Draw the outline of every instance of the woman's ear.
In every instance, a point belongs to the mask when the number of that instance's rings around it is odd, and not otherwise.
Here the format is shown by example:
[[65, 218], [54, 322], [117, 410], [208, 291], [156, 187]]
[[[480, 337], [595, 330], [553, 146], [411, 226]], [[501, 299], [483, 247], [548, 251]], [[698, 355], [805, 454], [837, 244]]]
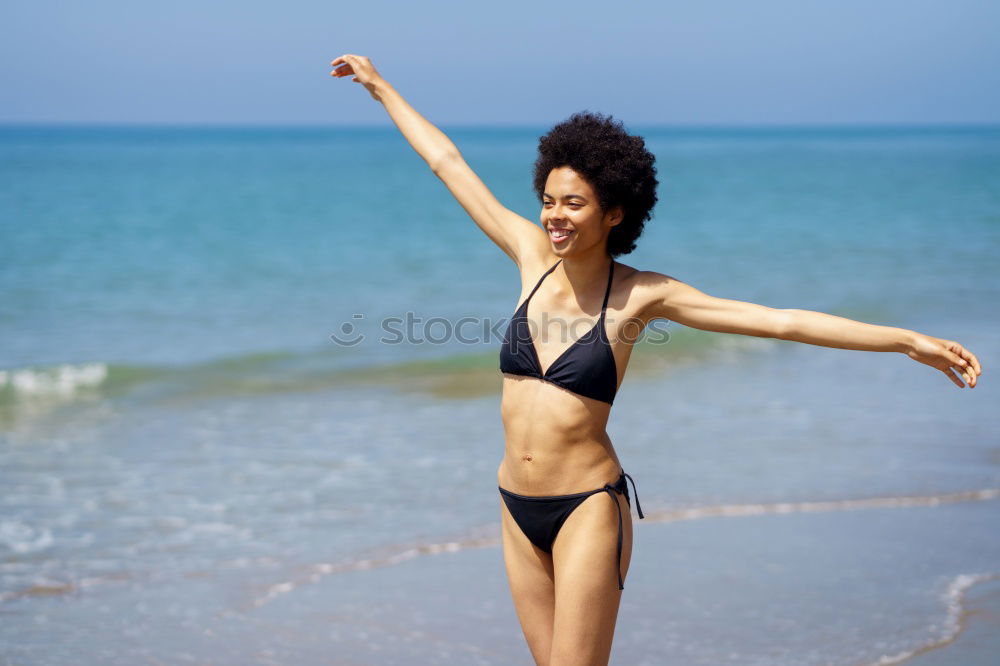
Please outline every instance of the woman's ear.
[[624, 218], [624, 212], [623, 207], [617, 206], [608, 211], [605, 216], [605, 221], [611, 226], [616, 226], [622, 222]]

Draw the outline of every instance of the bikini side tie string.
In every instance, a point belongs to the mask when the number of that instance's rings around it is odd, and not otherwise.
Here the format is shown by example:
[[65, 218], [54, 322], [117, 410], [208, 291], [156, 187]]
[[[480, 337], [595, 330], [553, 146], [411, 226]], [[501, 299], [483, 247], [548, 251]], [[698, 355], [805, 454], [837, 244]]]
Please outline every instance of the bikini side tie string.
[[621, 485], [627, 500], [628, 498], [628, 486], [623, 479], [626, 478], [632, 481], [633, 490], [635, 494], [637, 511], [640, 519], [644, 518], [640, 505], [635, 484], [631, 476], [622, 471], [622, 477], [619, 482], [614, 486], [607, 484], [601, 489], [609, 494], [618, 509], [618, 516], [619, 518], [617, 548], [618, 578], [619, 590], [623, 590], [624, 588], [621, 572], [621, 556], [623, 545], [623, 519], [620, 506], [615, 495], [619, 485]]
[[[636, 487], [634, 481], [631, 476], [623, 472], [623, 474], [627, 479], [631, 481], [636, 501], [636, 506], [639, 518], [643, 520], [644, 516], [639, 502], [639, 500]], [[627, 492], [627, 485], [626, 490]]]

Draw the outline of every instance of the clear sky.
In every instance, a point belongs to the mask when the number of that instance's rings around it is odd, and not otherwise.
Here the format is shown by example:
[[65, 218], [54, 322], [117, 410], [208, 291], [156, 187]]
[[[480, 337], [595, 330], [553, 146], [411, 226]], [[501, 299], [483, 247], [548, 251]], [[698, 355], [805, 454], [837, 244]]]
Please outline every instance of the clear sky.
[[390, 124], [387, 114], [356, 82], [329, 77], [329, 61], [345, 52], [369, 56], [383, 75], [425, 116], [439, 124], [549, 124], [583, 108], [608, 113], [634, 124], [1000, 123], [1000, 0], [797, 0], [521, 1], [360, 0], [353, 2], [288, 1], [6, 0], [0, 9], [0, 122], [280, 124]]

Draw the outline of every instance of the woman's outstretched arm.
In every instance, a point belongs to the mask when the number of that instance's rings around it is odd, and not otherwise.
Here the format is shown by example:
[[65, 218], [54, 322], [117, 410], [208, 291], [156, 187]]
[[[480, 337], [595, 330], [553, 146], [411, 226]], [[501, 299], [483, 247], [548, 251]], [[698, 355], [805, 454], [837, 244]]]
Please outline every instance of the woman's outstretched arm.
[[752, 303], [714, 297], [671, 277], [653, 272], [644, 272], [640, 284], [644, 300], [643, 317], [646, 321], [662, 318], [703, 330], [773, 338], [835, 348], [868, 351], [901, 352], [913, 359], [940, 370], [961, 389], [962, 382], [953, 370], [971, 387], [975, 387], [982, 368], [976, 356], [955, 341], [937, 338], [907, 329], [870, 324], [820, 312], [795, 309], [777, 309]]
[[547, 240], [541, 228], [503, 206], [482, 182], [464, 160], [455, 144], [441, 131], [417, 112], [377, 71], [367, 57], [347, 54], [332, 61], [332, 77], [353, 76], [352, 81], [363, 84], [374, 99], [382, 103], [392, 120], [409, 143], [447, 187], [480, 228], [506, 253], [520, 266], [522, 257], [526, 251], [546, 247]]

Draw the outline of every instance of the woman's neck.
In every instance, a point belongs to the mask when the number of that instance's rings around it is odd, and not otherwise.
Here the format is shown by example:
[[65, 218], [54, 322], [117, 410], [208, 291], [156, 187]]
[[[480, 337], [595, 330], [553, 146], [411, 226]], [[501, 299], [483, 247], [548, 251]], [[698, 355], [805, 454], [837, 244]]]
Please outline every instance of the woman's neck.
[[596, 283], [605, 284], [612, 259], [601, 247], [596, 251], [582, 256], [564, 257], [561, 263], [567, 281], [575, 293], [586, 290]]

